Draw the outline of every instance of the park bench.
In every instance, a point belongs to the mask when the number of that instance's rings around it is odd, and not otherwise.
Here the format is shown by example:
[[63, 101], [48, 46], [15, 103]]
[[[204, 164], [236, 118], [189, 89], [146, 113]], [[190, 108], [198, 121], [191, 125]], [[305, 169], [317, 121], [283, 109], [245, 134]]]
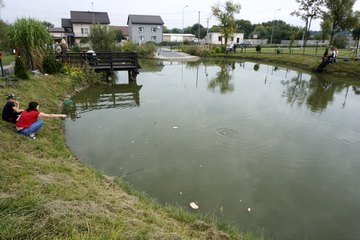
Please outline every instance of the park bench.
[[4, 75], [3, 79], [4, 79], [6, 85], [9, 86], [18, 86], [18, 80], [20, 80], [16, 77], [14, 77], [10, 76], [9, 71], [8, 69], [4, 69], [3, 71]]

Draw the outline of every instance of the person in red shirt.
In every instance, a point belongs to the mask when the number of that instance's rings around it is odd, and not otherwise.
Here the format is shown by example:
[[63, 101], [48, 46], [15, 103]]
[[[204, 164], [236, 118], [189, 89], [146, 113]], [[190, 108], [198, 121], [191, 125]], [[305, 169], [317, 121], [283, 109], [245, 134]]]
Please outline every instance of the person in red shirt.
[[40, 129], [44, 124], [44, 122], [41, 118], [65, 118], [68, 116], [64, 114], [47, 114], [39, 111], [39, 104], [36, 102], [30, 102], [28, 108], [22, 112], [22, 113], [19, 117], [16, 123], [16, 128], [18, 132], [19, 133], [23, 135], [30, 136], [30, 138], [35, 139], [37, 139], [35, 135]]

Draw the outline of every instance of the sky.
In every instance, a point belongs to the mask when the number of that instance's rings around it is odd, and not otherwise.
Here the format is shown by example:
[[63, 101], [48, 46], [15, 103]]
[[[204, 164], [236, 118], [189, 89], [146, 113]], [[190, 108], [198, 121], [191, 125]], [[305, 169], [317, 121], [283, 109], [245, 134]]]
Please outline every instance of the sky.
[[[26, 17], [34, 18], [42, 21], [44, 20], [52, 23], [57, 27], [61, 27], [61, 18], [70, 18], [70, 11], [91, 11], [108, 12], [111, 25], [123, 26], [127, 25], [127, 18], [129, 14], [154, 15], [160, 15], [162, 18], [167, 28], [180, 28], [195, 25], [199, 20], [199, 11], [200, 13], [200, 24], [207, 28], [209, 20], [209, 27], [218, 24], [217, 19], [211, 15], [211, 7], [218, 4], [222, 5], [227, 1], [205, 0], [131, 0], [62, 0], [58, 1], [42, 0], [3, 0], [5, 7], [1, 9], [0, 16], [4, 21], [11, 23], [15, 22], [17, 18]], [[298, 5], [294, 0], [233, 0], [234, 3], [239, 3], [241, 6], [240, 14], [235, 15], [236, 19], [243, 19], [250, 20], [252, 24], [275, 20], [282, 20], [292, 25], [299, 26], [304, 26], [304, 22], [296, 17], [290, 16], [291, 12], [297, 9]], [[316, 20], [313, 24], [311, 30], [320, 30], [320, 20]], [[355, 1], [354, 10], [360, 10], [360, 1]]]

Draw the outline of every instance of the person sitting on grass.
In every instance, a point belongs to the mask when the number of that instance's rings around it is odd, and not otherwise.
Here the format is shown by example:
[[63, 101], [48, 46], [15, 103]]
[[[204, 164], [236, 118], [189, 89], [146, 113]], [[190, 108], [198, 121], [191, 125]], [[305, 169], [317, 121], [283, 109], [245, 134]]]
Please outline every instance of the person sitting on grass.
[[16, 123], [16, 121], [18, 117], [21, 113], [21, 111], [19, 108], [19, 103], [15, 94], [9, 94], [6, 100], [8, 100], [7, 101], [3, 108], [2, 113], [2, 119], [5, 121], [12, 123]]
[[19, 134], [25, 135], [28, 136], [33, 139], [37, 139], [35, 135], [40, 129], [44, 124], [43, 120], [38, 118], [65, 118], [68, 116], [64, 114], [47, 114], [39, 111], [39, 104], [36, 102], [30, 102], [28, 108], [22, 112], [22, 113], [19, 117], [17, 122], [16, 123], [16, 128]]

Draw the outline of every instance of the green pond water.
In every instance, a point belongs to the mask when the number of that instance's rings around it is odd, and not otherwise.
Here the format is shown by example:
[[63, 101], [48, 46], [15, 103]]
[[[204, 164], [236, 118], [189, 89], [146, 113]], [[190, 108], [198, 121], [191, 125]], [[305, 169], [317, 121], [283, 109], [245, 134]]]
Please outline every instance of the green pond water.
[[[128, 83], [126, 72], [118, 72], [116, 85], [93, 87], [73, 97], [74, 106], [68, 109], [74, 117], [66, 121], [66, 137], [69, 145], [80, 160], [112, 176], [120, 176], [140, 190], [164, 203], [179, 205], [192, 211], [198, 211], [230, 222], [241, 229], [260, 232], [273, 239], [360, 239], [360, 85], [354, 85], [350, 79], [345, 80], [291, 70], [285, 68], [249, 62], [225, 62], [219, 61], [191, 63], [153, 61], [141, 63], [142, 69], [135, 82]], [[199, 210], [193, 210], [190, 206], [191, 201], [199, 206]]]

